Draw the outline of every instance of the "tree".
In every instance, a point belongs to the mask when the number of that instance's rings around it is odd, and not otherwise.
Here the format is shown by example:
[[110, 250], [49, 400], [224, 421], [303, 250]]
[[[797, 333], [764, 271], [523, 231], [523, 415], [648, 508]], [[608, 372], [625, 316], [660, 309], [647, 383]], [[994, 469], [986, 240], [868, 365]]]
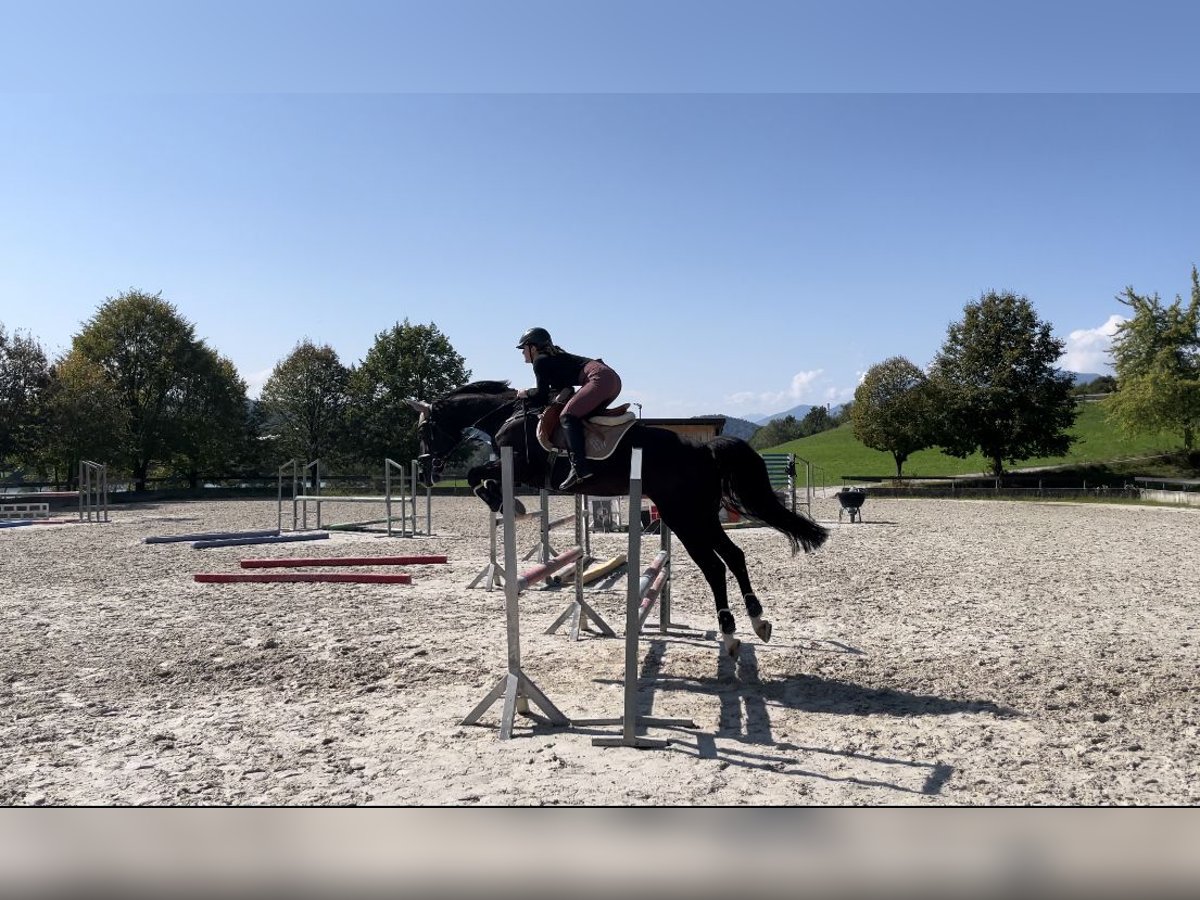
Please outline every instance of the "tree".
[[923, 371], [903, 356], [895, 356], [871, 367], [856, 390], [851, 418], [855, 438], [867, 447], [892, 454], [896, 467], [896, 477], [901, 478], [903, 464], [911, 454], [929, 447], [934, 444], [936, 423], [927, 377]]
[[193, 351], [193, 357], [178, 389], [178, 411], [175, 417], [175, 434], [172, 442], [175, 466], [186, 478], [191, 489], [198, 488], [200, 474], [205, 470], [225, 473], [244, 452], [248, 426], [247, 384], [240, 377], [233, 363], [201, 343]]
[[148, 473], [153, 465], [167, 462], [173, 454], [172, 439], [177, 436], [177, 417], [188, 380], [205, 355], [194, 334], [194, 326], [180, 315], [173, 305], [161, 298], [161, 293], [152, 295], [132, 289], [114, 298], [108, 298], [73, 341], [74, 350], [101, 366], [119, 392], [127, 414], [122, 453], [131, 470], [137, 490], [145, 490]]
[[404, 401], [409, 398], [431, 401], [468, 382], [471, 373], [465, 366], [465, 362], [435, 325], [412, 325], [406, 320], [378, 334], [360, 366], [355, 369], [350, 380], [352, 428], [354, 436], [354, 455], [364, 464], [381, 464], [383, 459], [410, 460], [417, 455], [416, 415]]
[[1115, 377], [1110, 375], [1102, 375], [1089, 382], [1075, 385], [1072, 392], [1075, 396], [1094, 394], [1111, 393], [1117, 390], [1117, 381]]
[[1149, 297], [1139, 296], [1130, 286], [1117, 299], [1132, 309], [1132, 317], [1120, 324], [1113, 340], [1112, 351], [1119, 389], [1108, 401], [1108, 416], [1126, 433], [1152, 433], [1165, 430], [1180, 433], [1185, 450], [1191, 451], [1200, 422], [1200, 277], [1193, 266], [1191, 299], [1186, 309], [1180, 296], [1168, 307], [1163, 306], [1157, 294]]
[[317, 346], [305, 337], [273, 370], [262, 390], [261, 398], [267, 433], [275, 436], [279, 456], [299, 459], [304, 463], [337, 457], [344, 443], [350, 372], [341, 363], [335, 350], [327, 345]]
[[811, 408], [800, 422], [800, 429], [803, 436], [807, 437], [830, 429], [834, 427], [834, 421], [827, 407], [818, 405]]
[[1065, 343], [1053, 337], [1050, 325], [1039, 320], [1029, 300], [1011, 293], [990, 292], [964, 307], [964, 319], [949, 326], [946, 340], [933, 365], [929, 379], [940, 414], [937, 443], [949, 454], [963, 459], [978, 450], [989, 461], [992, 475], [1002, 475], [1004, 460], [1012, 462], [1036, 456], [1057, 456], [1065, 454], [1075, 439], [1066, 432], [1073, 425], [1077, 411], [1072, 392], [1072, 377], [1055, 366]]
[[4, 468], [5, 462], [28, 456], [40, 443], [41, 417], [41, 400], [49, 380], [49, 372], [45, 354], [40, 345], [32, 336], [17, 331], [10, 337], [0, 322], [0, 471]]
[[780, 445], [805, 436], [800, 423], [793, 415], [787, 415], [770, 421], [756, 431], [750, 441], [751, 446], [759, 450]]
[[127, 432], [128, 411], [119, 390], [109, 379], [101, 366], [77, 351], [71, 351], [53, 364], [45, 401], [46, 427], [41, 462], [58, 484], [63, 480], [70, 484], [77, 472], [80, 459], [107, 461], [120, 452], [123, 437]]

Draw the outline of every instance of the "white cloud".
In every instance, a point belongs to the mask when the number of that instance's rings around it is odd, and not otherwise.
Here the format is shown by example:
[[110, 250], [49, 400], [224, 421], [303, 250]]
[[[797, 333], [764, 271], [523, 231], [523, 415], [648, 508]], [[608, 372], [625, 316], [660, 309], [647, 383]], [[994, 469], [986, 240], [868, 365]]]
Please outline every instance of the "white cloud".
[[1111, 343], [1119, 325], [1125, 321], [1125, 317], [1115, 314], [1097, 328], [1073, 330], [1067, 338], [1065, 351], [1058, 361], [1058, 366], [1067, 371], [1088, 373], [1111, 374], [1113, 370], [1109, 353]]
[[242, 376], [247, 383], [247, 396], [252, 399], [258, 399], [261, 391], [266, 382], [274, 369], [267, 369], [261, 371]]
[[729, 395], [726, 400], [731, 407], [730, 414], [775, 414], [800, 404], [819, 405], [831, 404], [838, 405], [852, 399], [855, 387], [837, 387], [824, 375], [824, 369], [796, 372], [785, 390], [761, 392], [743, 391]]

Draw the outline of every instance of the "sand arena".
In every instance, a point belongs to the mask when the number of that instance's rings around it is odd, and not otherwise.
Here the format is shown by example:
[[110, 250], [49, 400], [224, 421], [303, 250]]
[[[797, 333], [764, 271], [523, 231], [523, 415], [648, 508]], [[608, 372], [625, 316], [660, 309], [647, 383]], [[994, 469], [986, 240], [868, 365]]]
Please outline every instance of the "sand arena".
[[[498, 705], [476, 727], [459, 724], [505, 669], [504, 593], [466, 587], [488, 561], [486, 514], [475, 498], [437, 498], [433, 510], [436, 536], [412, 539], [345, 533], [311, 544], [193, 550], [186, 544], [144, 545], [146, 535], [274, 527], [275, 501], [185, 502], [114, 507], [109, 524], [25, 527], [0, 531], [0, 674], [0, 802], [7, 804], [631, 804], [635, 805], [960, 804], [1194, 804], [1199, 800], [1200, 548], [1196, 510], [1117, 505], [870, 499], [863, 524], [838, 526], [835, 500], [816, 501], [815, 517], [834, 526], [831, 540], [816, 554], [791, 558], [784, 538], [763, 528], [735, 531], [775, 634], [767, 645], [754, 638], [736, 595], [731, 599], [745, 648], [737, 665], [719, 656], [711, 596], [697, 569], [678, 547], [674, 565], [674, 617], [694, 632], [641, 640], [643, 713], [693, 719], [698, 729], [653, 732], [673, 742], [665, 751], [595, 748], [590, 738], [616, 729], [554, 729], [520, 718], [512, 741], [497, 739]], [[570, 591], [532, 590], [521, 597], [523, 667], [563, 712], [576, 718], [618, 716], [621, 710], [623, 639], [541, 634], [570, 598]], [[413, 584], [194, 584], [193, 572], [234, 571], [246, 557], [401, 554], [446, 554], [448, 565], [410, 568]], [[619, 633], [624, 625], [622, 582], [587, 595]], [[625, 535], [594, 535], [597, 556], [620, 552]], [[362, 508], [331, 508], [325, 522], [364, 518]], [[517, 523], [521, 549], [536, 542], [535, 522]], [[553, 498], [553, 514], [569, 511], [570, 499]]]

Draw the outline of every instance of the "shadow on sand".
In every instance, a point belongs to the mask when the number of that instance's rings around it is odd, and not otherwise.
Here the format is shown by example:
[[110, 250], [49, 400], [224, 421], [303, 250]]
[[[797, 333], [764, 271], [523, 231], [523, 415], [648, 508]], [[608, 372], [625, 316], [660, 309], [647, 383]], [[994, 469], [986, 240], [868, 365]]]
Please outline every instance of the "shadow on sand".
[[[737, 661], [720, 654], [713, 676], [695, 678], [663, 674], [663, 661], [670, 639], [651, 639], [640, 668], [639, 715], [651, 716], [655, 692], [685, 691], [716, 697], [720, 703], [719, 723], [715, 732], [701, 733], [675, 728], [670, 751], [738, 766], [799, 777], [885, 788], [912, 794], [937, 795], [955, 770], [941, 761], [909, 760], [832, 748], [802, 746], [774, 739], [769, 711], [773, 706], [815, 713], [862, 716], [881, 715], [900, 717], [978, 713], [1002, 717], [1018, 716], [1019, 712], [985, 700], [964, 700], [912, 693], [889, 688], [872, 688], [804, 673], [764, 682], [760, 679], [755, 645], [744, 643]], [[835, 774], [840, 768], [870, 769], [900, 767], [899, 781], [911, 780], [916, 787], [862, 774]], [[816, 756], [837, 759], [830, 772], [802, 766], [801, 759]], [[845, 646], [840, 652], [860, 652]]]

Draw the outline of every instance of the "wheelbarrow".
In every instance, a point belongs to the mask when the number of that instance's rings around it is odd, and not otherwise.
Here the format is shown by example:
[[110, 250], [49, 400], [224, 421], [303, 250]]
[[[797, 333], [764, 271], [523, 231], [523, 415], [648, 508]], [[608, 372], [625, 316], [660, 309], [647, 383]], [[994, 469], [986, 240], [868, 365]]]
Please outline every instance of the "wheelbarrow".
[[861, 522], [861, 509], [867, 496], [865, 489], [859, 488], [844, 488], [835, 494], [840, 504], [839, 513], [839, 523], [844, 514], [849, 514], [850, 523]]

